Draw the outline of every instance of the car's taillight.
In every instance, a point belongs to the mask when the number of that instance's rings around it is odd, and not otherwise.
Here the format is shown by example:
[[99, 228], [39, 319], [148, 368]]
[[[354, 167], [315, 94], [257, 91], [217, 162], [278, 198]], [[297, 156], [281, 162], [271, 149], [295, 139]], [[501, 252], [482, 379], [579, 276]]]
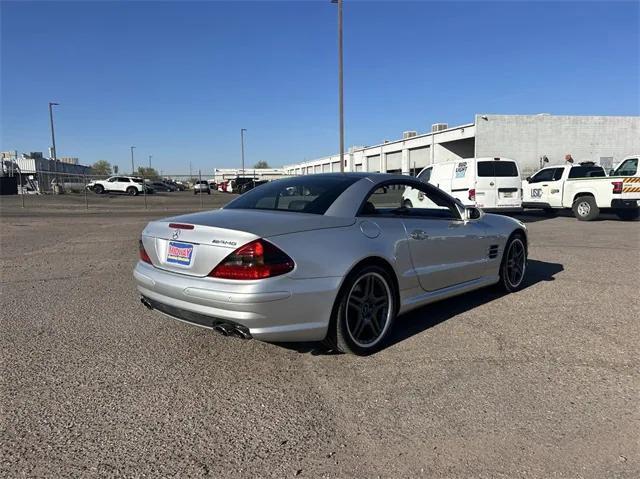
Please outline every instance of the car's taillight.
[[474, 189], [469, 189], [468, 194], [468, 199], [471, 201], [475, 201], [476, 194], [476, 190]]
[[149, 264], [153, 264], [149, 256], [144, 247], [142, 240], [139, 240], [139, 254], [140, 260]]
[[207, 275], [214, 278], [244, 280], [262, 279], [280, 275], [287, 273], [293, 270], [294, 266], [293, 260], [281, 250], [274, 245], [262, 239], [258, 239], [247, 244], [239, 248], [229, 255]]
[[613, 183], [612, 181], [613, 189], [612, 193], [615, 194], [621, 194], [623, 191], [623, 182], [621, 181], [614, 181]]

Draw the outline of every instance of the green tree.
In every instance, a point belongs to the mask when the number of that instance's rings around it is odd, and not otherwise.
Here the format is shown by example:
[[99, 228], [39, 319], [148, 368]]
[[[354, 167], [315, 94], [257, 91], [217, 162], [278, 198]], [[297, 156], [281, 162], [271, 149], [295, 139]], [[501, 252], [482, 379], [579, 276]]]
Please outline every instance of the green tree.
[[269, 164], [265, 161], [264, 160], [260, 160], [254, 165], [254, 169], [265, 169], [270, 168]]
[[97, 175], [112, 175], [112, 168], [110, 163], [105, 160], [100, 160], [93, 164], [91, 168], [92, 174]]
[[139, 166], [137, 170], [137, 175], [149, 179], [158, 179], [159, 175], [157, 171], [153, 168]]

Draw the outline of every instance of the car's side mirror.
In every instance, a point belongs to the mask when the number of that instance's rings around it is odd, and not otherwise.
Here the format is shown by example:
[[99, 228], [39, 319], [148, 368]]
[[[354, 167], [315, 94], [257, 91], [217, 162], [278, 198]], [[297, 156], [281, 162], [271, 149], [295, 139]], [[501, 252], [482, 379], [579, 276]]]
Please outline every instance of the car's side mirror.
[[482, 214], [481, 210], [479, 208], [473, 207], [466, 207], [464, 211], [465, 215], [464, 216], [465, 220], [476, 220], [480, 218], [481, 218]]
[[609, 176], [613, 176], [614, 172], [614, 169], [610, 169], [608, 174]]
[[529, 176], [524, 179], [529, 183], [531, 182], [531, 177]]

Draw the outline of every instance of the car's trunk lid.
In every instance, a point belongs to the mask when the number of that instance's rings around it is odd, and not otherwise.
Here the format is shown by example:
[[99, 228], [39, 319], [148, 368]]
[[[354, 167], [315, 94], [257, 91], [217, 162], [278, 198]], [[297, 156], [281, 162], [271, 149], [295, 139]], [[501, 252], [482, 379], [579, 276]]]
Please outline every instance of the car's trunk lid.
[[347, 226], [355, 223], [355, 218], [341, 218], [318, 215], [284, 212], [245, 210], [217, 210], [208, 212], [189, 214], [150, 222], [142, 233], [142, 239], [145, 249], [156, 267], [178, 273], [194, 276], [206, 276], [225, 258], [237, 248], [256, 239], [302, 231]]

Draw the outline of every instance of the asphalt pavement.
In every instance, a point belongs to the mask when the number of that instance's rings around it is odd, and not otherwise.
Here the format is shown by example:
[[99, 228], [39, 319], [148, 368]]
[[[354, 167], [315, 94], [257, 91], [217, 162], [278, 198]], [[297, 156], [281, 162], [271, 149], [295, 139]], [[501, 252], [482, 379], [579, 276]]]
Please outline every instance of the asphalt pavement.
[[[34, 203], [24, 209], [16, 197], [1, 201], [0, 466], [0, 477], [222, 477], [495, 478], [533, 477], [640, 478], [640, 308], [638, 303], [640, 223], [608, 219], [587, 223], [568, 217], [524, 216], [530, 232], [530, 263], [526, 287], [516, 294], [503, 295], [490, 288], [426, 307], [399, 318], [390, 346], [367, 358], [317, 353], [312, 345], [286, 346], [223, 337], [211, 331], [173, 321], [141, 306], [131, 275], [140, 232], [148, 219], [201, 208], [200, 198], [184, 194], [168, 194], [145, 210], [140, 198], [92, 198], [92, 208], [84, 210], [84, 198], [27, 198]], [[230, 196], [214, 193], [206, 208], [223, 204]]]

